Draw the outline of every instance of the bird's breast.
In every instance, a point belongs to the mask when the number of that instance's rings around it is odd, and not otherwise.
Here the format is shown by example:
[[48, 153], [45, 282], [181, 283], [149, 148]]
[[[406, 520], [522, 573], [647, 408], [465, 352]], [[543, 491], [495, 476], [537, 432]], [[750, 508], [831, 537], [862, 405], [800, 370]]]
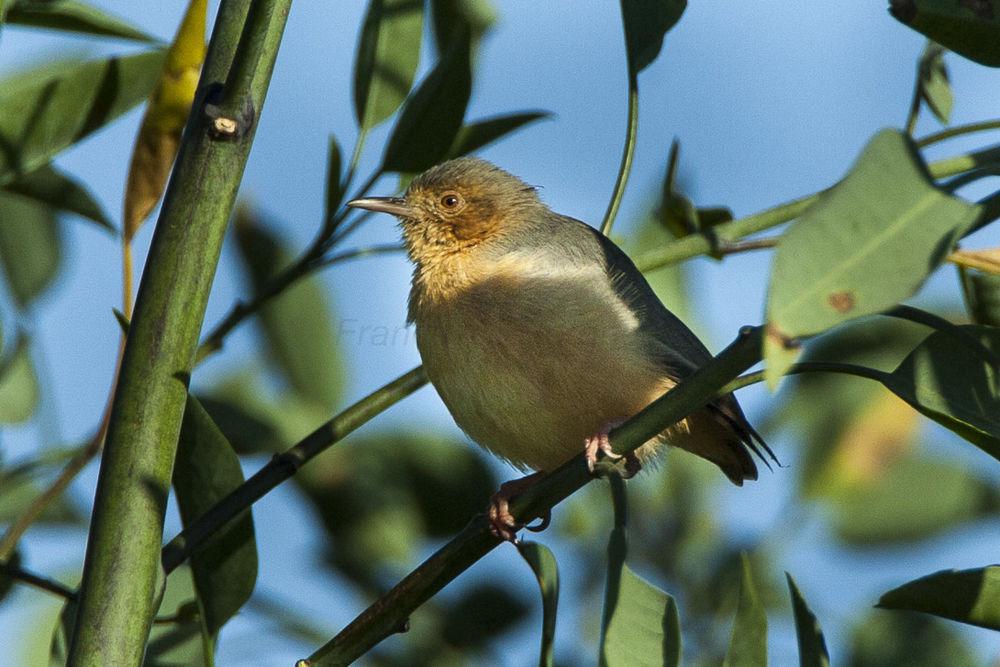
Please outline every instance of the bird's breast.
[[416, 281], [411, 301], [418, 346], [428, 375], [460, 427], [474, 440], [520, 467], [549, 470], [581, 450], [583, 439], [611, 421], [632, 415], [666, 389], [662, 370], [652, 361], [637, 318], [616, 295], [601, 265], [555, 265], [546, 258], [514, 255], [494, 264], [458, 288], [429, 294]]

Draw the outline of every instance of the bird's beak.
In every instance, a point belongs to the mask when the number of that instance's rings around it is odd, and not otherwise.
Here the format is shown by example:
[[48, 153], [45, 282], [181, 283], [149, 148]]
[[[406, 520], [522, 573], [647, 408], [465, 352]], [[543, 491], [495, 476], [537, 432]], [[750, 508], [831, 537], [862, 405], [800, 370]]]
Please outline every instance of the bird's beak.
[[413, 216], [413, 211], [404, 198], [398, 197], [369, 197], [356, 199], [348, 202], [347, 206], [381, 212], [388, 213], [395, 216], [407, 218]]

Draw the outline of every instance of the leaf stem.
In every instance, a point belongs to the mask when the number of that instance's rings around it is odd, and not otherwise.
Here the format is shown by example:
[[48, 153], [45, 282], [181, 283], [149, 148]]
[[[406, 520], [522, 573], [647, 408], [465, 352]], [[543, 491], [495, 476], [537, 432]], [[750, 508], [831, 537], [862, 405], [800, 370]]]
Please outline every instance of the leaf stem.
[[[340, 633], [299, 665], [337, 665], [350, 663], [386, 637], [396, 632], [413, 611], [501, 542], [492, 534], [484, 515], [471, 521], [459, 534], [370, 606]], [[761, 327], [746, 327], [730, 346], [645, 409], [609, 433], [615, 452], [624, 455], [634, 450], [672, 424], [705, 405], [727, 383], [761, 359], [762, 331]], [[582, 452], [547, 475], [511, 503], [512, 514], [521, 524], [542, 516], [554, 506], [593, 479]]]
[[968, 134], [1000, 129], [1000, 119], [991, 120], [955, 126], [927, 135], [916, 141], [918, 147], [923, 148], [948, 139]]
[[911, 137], [914, 133], [919, 115], [921, 104], [921, 75], [920, 68], [918, 65], [916, 79], [906, 122], [904, 128], [905, 133]]
[[601, 234], [609, 235], [615, 221], [624, 193], [632, 166], [636, 142], [638, 122], [638, 86], [636, 73], [630, 73], [628, 85], [628, 102], [626, 136], [621, 162], [614, 189], [605, 214], [600, 227]]
[[[845, 374], [876, 381], [883, 382], [889, 374], [883, 371], [853, 364], [838, 362], [800, 362], [791, 366], [785, 374], [790, 375], [820, 372]], [[719, 391], [717, 395], [724, 395], [763, 381], [765, 377], [765, 371], [761, 370], [742, 375], [728, 383], [723, 389]]]
[[627, 535], [628, 513], [626, 483], [616, 468], [612, 473], [607, 475], [614, 513], [614, 524], [608, 541], [605, 592], [603, 604], [600, 638], [600, 647], [604, 646], [608, 628], [617, 606], [620, 595], [622, 570], [625, 564], [628, 548]]
[[165, 573], [169, 574], [195, 552], [206, 540], [231, 521], [239, 516], [264, 495], [295, 474], [301, 466], [388, 408], [426, 384], [427, 380], [422, 367], [417, 367], [352, 405], [319, 427], [293, 447], [276, 456], [259, 471], [225, 497], [171, 540], [162, 550], [161, 561]]

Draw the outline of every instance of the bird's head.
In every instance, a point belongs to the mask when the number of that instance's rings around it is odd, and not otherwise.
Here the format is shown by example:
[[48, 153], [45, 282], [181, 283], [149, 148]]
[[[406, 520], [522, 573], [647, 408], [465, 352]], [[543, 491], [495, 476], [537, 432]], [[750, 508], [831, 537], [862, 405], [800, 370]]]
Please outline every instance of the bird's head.
[[502, 238], [544, 207], [538, 199], [535, 189], [509, 173], [481, 159], [465, 157], [454, 159], [434, 167], [414, 178], [402, 197], [374, 197], [357, 199], [348, 202], [348, 206], [392, 214], [400, 220], [409, 255], [420, 266], [463, 252]]

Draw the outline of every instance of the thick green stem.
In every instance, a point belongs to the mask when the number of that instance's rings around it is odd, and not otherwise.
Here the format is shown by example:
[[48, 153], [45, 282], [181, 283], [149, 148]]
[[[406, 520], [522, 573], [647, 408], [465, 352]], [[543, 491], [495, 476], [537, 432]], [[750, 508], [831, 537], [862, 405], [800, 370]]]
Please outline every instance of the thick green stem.
[[220, 501], [169, 542], [163, 549], [161, 558], [164, 571], [168, 574], [185, 561], [209, 537], [250, 508], [252, 504], [281, 483], [294, 475], [302, 465], [346, 436], [374, 417], [426, 384], [427, 380], [422, 367], [417, 367], [354, 404], [318, 428], [295, 446], [276, 456], [258, 472]]
[[636, 143], [638, 120], [638, 92], [637, 75], [633, 73], [629, 76], [626, 138], [618, 174], [612, 196], [600, 227], [600, 231], [605, 235], [609, 235], [612, 228], [625, 191], [632, 164]]
[[[401, 630], [410, 614], [433, 595], [501, 542], [490, 531], [485, 517], [477, 517], [464, 530], [373, 604], [333, 639], [300, 665], [347, 665], [386, 637]], [[761, 331], [760, 327], [743, 329], [737, 340], [712, 360], [620, 427], [611, 431], [610, 437], [615, 453], [625, 454], [634, 450], [669, 426], [702, 407], [729, 382], [761, 359]], [[511, 503], [511, 511], [518, 521], [525, 523], [544, 515], [554, 506], [593, 479], [582, 453], [549, 474]], [[617, 464], [624, 469], [624, 460]]]
[[140, 665], [155, 609], [163, 519], [188, 382], [200, 329], [225, 230], [254, 135], [291, 0], [222, 1], [198, 91], [149, 252], [124, 353], [99, 476], [75, 627], [69, 651], [69, 665]]

